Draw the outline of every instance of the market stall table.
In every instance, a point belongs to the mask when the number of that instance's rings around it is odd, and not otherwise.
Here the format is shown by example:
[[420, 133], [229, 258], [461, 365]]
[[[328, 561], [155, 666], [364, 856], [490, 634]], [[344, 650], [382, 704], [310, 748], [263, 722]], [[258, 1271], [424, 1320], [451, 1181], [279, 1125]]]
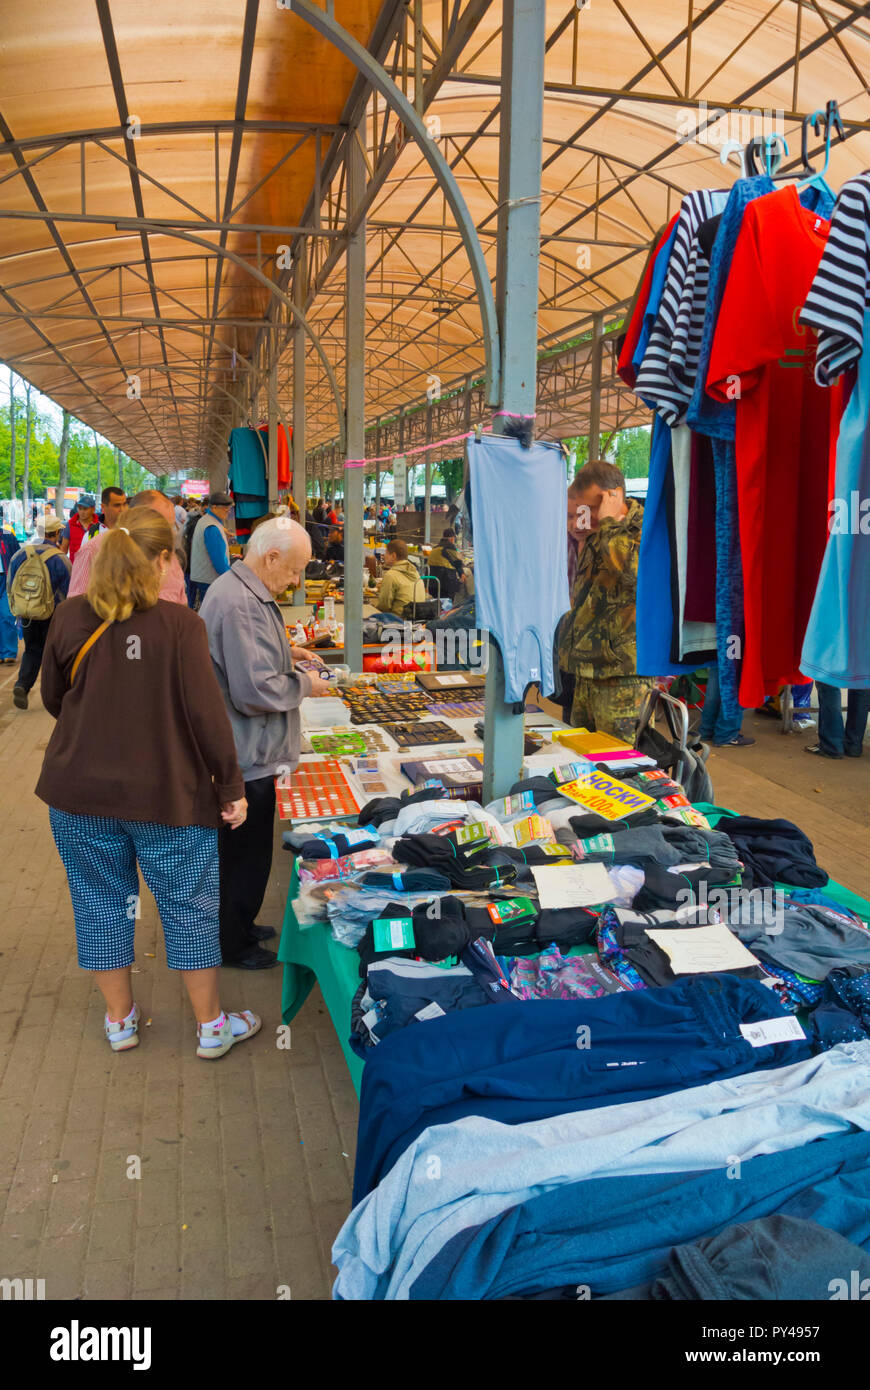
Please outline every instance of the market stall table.
[[[278, 956], [284, 967], [282, 1002], [283, 1023], [290, 1023], [304, 1003], [315, 983], [319, 985], [347, 1063], [353, 1083], [359, 1096], [364, 1063], [349, 1046], [351, 1002], [360, 982], [358, 953], [333, 939], [328, 923], [299, 924], [293, 905], [300, 885], [295, 861], [285, 911]], [[870, 902], [830, 879], [824, 890], [828, 896], [862, 916], [866, 920], [870, 920]], [[697, 808], [714, 824], [721, 818], [736, 814], [711, 803], [697, 803]], [[574, 948], [581, 954], [590, 952], [593, 947]], [[789, 885], [777, 884], [786, 893]]]

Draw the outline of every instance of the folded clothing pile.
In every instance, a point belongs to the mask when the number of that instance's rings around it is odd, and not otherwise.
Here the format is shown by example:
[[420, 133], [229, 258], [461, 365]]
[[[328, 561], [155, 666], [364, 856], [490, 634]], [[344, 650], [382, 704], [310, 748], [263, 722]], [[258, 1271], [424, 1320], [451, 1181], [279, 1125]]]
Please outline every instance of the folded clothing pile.
[[[668, 986], [686, 975], [674, 971], [667, 951], [647, 934], [651, 929], [659, 934], [691, 932], [693, 928], [715, 924], [716, 916], [702, 906], [691, 912], [690, 920], [678, 919], [675, 914], [667, 910], [641, 912], [631, 909], [608, 907], [601, 912], [596, 935], [598, 951], [601, 962], [629, 989]], [[769, 974], [759, 965], [750, 964], [742, 968], [730, 969], [727, 973], [737, 978], [766, 980]], [[727, 932], [728, 928], [721, 924], [721, 932]]]
[[828, 882], [828, 874], [816, 864], [812, 842], [794, 823], [783, 819], [764, 820], [746, 816], [722, 816], [717, 827], [725, 832], [734, 844], [740, 859], [751, 873], [753, 885], [757, 887], [771, 887], [778, 882], [807, 888], [822, 887]]
[[301, 884], [355, 878], [366, 869], [391, 864], [398, 870], [390, 851], [383, 847], [355, 851], [351, 854], [335, 859], [300, 860], [298, 867]]
[[449, 877], [439, 871], [428, 868], [415, 868], [392, 872], [377, 870], [368, 871], [362, 874], [359, 881], [364, 887], [380, 890], [391, 890], [401, 892], [422, 893], [426, 892], [447, 893], [452, 885]]
[[810, 1015], [809, 1021], [811, 1036], [819, 1049], [823, 1050], [842, 1043], [870, 1038], [870, 973], [859, 967], [834, 969], [829, 972], [823, 986], [821, 998]]
[[512, 882], [516, 880], [516, 868], [510, 864], [501, 867], [490, 867], [480, 860], [472, 849], [456, 845], [449, 837], [432, 834], [413, 834], [403, 836], [396, 841], [392, 849], [394, 860], [418, 867], [432, 868], [446, 875], [453, 887], [476, 891]]
[[[356, 1203], [377, 1184], [424, 1129], [476, 1116], [509, 1126], [633, 1100], [684, 1092], [686, 1088], [812, 1057], [808, 1040], [766, 1041], [753, 1047], [740, 1026], [789, 1017], [768, 988], [756, 981], [718, 974], [681, 979], [669, 988], [618, 993], [594, 1000], [543, 1000], [528, 1008], [470, 1011], [437, 1020], [431, 1031], [413, 1030], [389, 1039], [370, 1056], [363, 1075], [354, 1193]], [[591, 1046], [583, 1046], [582, 1028], [588, 1029]], [[714, 1166], [723, 1165], [720, 1144]]]
[[775, 968], [782, 968], [814, 981], [823, 981], [833, 969], [856, 967], [863, 971], [870, 971], [870, 932], [856, 915], [844, 907], [832, 908], [816, 904], [785, 901], [768, 903], [748, 897], [740, 901], [727, 915], [728, 927], [750, 950]]
[[507, 957], [534, 954], [554, 945], [564, 952], [575, 946], [583, 945], [593, 937], [598, 920], [598, 913], [582, 907], [538, 910], [533, 903], [520, 914], [512, 915], [510, 910], [512, 903], [528, 904], [530, 900], [505, 898], [496, 903], [485, 906], [466, 905], [465, 911], [468, 922], [476, 934], [486, 935], [487, 923], [496, 927], [493, 943], [497, 955]]
[[691, 864], [680, 864], [664, 867], [655, 861], [648, 861], [643, 865], [644, 883], [634, 900], [633, 906], [643, 911], [664, 908], [676, 910], [684, 905], [702, 905], [712, 901], [714, 905], [727, 899], [728, 886], [741, 884], [742, 876], [731, 869], [718, 867], [705, 863], [695, 866]]
[[367, 974], [352, 1003], [350, 1044], [358, 1055], [365, 1056], [370, 1048], [390, 1035], [414, 1023], [431, 1021], [451, 1012], [500, 1003], [518, 1003], [488, 941], [481, 939], [470, 943], [461, 950], [459, 964], [445, 968], [425, 960], [410, 959], [404, 954], [374, 960], [362, 967]]
[[[478, 937], [493, 937], [495, 929], [489, 917], [476, 928], [467, 921], [462, 903], [458, 898], [448, 895], [433, 903], [429, 901], [417, 904], [410, 912], [406, 905], [391, 900], [383, 905], [369, 921], [357, 948], [360, 958], [360, 975], [364, 978], [369, 965], [382, 959], [403, 957], [409, 959], [420, 957], [427, 961], [439, 962], [458, 955]], [[410, 920], [413, 944], [402, 950], [394, 946], [379, 951], [375, 944], [375, 922], [381, 919]]]
[[[398, 910], [394, 892], [379, 893], [370, 888], [364, 889], [353, 883], [343, 883], [335, 886], [325, 901], [325, 910], [334, 940], [352, 949], [356, 949], [373, 919], [384, 914], [387, 909]], [[398, 911], [404, 916], [410, 915], [418, 906], [429, 907], [432, 901], [431, 894], [422, 895], [410, 894], [405, 896]]]
[[390, 822], [394, 820], [403, 806], [438, 799], [444, 795], [441, 788], [425, 788], [411, 793], [403, 793], [401, 797], [390, 796], [373, 798], [361, 808], [358, 818], [358, 825], [379, 827], [385, 822]]
[[379, 835], [376, 829], [367, 830], [363, 829], [349, 828], [344, 831], [333, 831], [314, 832], [307, 830], [282, 832], [284, 847], [293, 849], [303, 860], [338, 859], [364, 849], [370, 849], [378, 845]]
[[618, 833], [610, 832], [579, 840], [570, 830], [557, 831], [557, 841], [571, 847], [574, 858], [581, 862], [601, 862], [609, 865], [627, 863], [643, 865], [650, 860], [663, 867], [702, 861], [729, 871], [729, 878], [742, 867], [734, 844], [724, 832], [661, 822], [657, 825], [621, 829]]
[[552, 945], [532, 959], [520, 957], [510, 962], [511, 990], [520, 1000], [549, 999], [596, 998], [625, 989], [619, 979], [602, 965], [595, 955], [564, 956], [556, 945]]

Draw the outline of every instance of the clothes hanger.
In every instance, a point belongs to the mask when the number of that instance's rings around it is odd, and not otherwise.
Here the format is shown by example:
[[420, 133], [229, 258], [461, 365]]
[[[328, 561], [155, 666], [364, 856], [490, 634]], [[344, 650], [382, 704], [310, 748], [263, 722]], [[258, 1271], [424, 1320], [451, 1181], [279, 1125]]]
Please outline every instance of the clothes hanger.
[[721, 149], [719, 157], [721, 165], [726, 165], [730, 160], [731, 155], [735, 153], [738, 155], [741, 174], [744, 178], [748, 176], [745, 149], [739, 141], [732, 140], [724, 143]]
[[[789, 152], [787, 142], [781, 134], [771, 134], [766, 136], [753, 136], [745, 147], [744, 160], [748, 176], [759, 176], [764, 173], [771, 179]], [[756, 157], [761, 157], [762, 168], [756, 167]]]
[[817, 135], [821, 136], [823, 115], [820, 110], [804, 120], [802, 131], [802, 153], [804, 164], [810, 176], [798, 188], [803, 188], [814, 184], [827, 192], [832, 199], [836, 200], [836, 195], [824, 177], [829, 164], [832, 136], [835, 129], [839, 140], [845, 140], [845, 133], [837, 102], [831, 99], [826, 106], [824, 114], [825, 147], [824, 162], [821, 170], [813, 171], [808, 158], [808, 137], [810, 125]]
[[[839, 139], [845, 139], [845, 133], [836, 100], [830, 100], [824, 111], [818, 110], [805, 117], [802, 123], [801, 142], [801, 155], [802, 167], [785, 172], [777, 176], [771, 175], [775, 182], [797, 179], [796, 187], [799, 192], [813, 185], [825, 191], [832, 199], [836, 201], [836, 194], [824, 177], [829, 163], [832, 134], [836, 129]], [[825, 157], [822, 169], [815, 170], [809, 160], [809, 139], [810, 129], [819, 137], [825, 131]]]

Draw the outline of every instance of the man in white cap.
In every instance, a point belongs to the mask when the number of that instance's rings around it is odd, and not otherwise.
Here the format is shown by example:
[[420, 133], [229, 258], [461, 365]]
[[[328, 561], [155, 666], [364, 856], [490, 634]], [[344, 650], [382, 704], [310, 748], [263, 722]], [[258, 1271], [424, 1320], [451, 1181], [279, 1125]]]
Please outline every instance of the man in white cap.
[[255, 924], [269, 881], [273, 853], [276, 773], [293, 771], [300, 759], [300, 704], [306, 696], [328, 696], [334, 689], [313, 672], [295, 671], [294, 660], [310, 659], [309, 651], [289, 645], [282, 613], [274, 597], [287, 588], [299, 586], [311, 553], [311, 541], [305, 529], [285, 515], [262, 522], [252, 533], [243, 560], [210, 583], [200, 611], [208, 632], [210, 654], [230, 719], [248, 805], [246, 823], [227, 834], [218, 831], [220, 866], [220, 937], [224, 965], [252, 970], [277, 966], [277, 954], [260, 946], [275, 930]]

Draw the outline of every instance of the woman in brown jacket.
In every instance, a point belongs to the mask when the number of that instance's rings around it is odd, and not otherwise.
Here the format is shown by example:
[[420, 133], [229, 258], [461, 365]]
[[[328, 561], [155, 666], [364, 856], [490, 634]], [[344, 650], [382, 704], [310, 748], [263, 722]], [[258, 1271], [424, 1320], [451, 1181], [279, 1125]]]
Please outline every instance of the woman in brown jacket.
[[138, 1012], [131, 990], [135, 919], [140, 915], [137, 862], [157, 904], [164, 930], [168, 966], [182, 973], [197, 1022], [199, 1057], [214, 1059], [259, 1030], [262, 1020], [248, 1011], [227, 1015], [221, 1008], [217, 826], [240, 827], [248, 811], [231, 729], [210, 659], [204, 622], [189, 609], [157, 598], [175, 543], [169, 523], [153, 509], [129, 511], [124, 523], [104, 536], [86, 594], [60, 604], [50, 624], [42, 667], [41, 690], [44, 705], [56, 720], [35, 792], [49, 805], [52, 832], [67, 873], [74, 913], [79, 966], [92, 971], [106, 1002], [105, 1035], [116, 1052], [138, 1045]]

